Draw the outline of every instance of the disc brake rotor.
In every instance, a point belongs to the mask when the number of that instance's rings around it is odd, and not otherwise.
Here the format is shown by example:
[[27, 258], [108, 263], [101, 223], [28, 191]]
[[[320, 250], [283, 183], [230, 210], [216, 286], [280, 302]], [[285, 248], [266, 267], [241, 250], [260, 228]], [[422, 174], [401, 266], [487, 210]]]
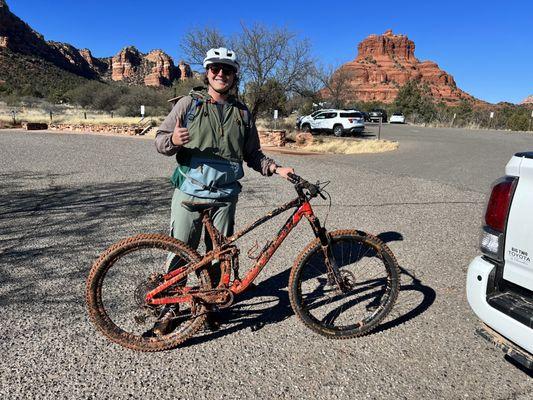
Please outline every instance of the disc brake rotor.
[[[135, 288], [134, 293], [134, 298], [136, 306], [141, 309], [145, 310], [149, 310], [156, 313], [162, 306], [154, 306], [146, 304], [146, 294], [158, 287], [163, 281], [161, 274], [152, 274], [146, 280], [142, 282]], [[134, 318], [137, 320], [137, 317]]]

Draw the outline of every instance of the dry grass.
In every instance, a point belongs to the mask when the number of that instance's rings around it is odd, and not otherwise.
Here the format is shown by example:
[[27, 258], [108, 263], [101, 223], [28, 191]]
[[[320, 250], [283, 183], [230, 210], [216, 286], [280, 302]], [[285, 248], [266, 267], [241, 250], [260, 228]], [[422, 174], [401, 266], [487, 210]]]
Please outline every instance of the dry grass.
[[[141, 117], [111, 117], [110, 113], [95, 111], [89, 111], [76, 107], [61, 105], [54, 105], [57, 109], [53, 112], [52, 119], [52, 123], [100, 125], [136, 125], [141, 121]], [[16, 119], [17, 123], [24, 122], [30, 122], [51, 123], [49, 111], [41, 107], [9, 107], [4, 104], [0, 103], [0, 121], [10, 124], [13, 122], [12, 110], [16, 110]], [[164, 116], [150, 117], [158, 123], [163, 122]]]
[[385, 140], [369, 140], [365, 139], [359, 140], [332, 139], [326, 138], [315, 139], [314, 143], [299, 148], [306, 151], [321, 153], [344, 154], [353, 154], [378, 153], [396, 150], [399, 146], [398, 142], [396, 142]]
[[[95, 116], [84, 118], [84, 117], [64, 115], [53, 115], [53, 123], [72, 124], [103, 125], [136, 125], [142, 120], [138, 117], [114, 117], [114, 118], [102, 116]], [[50, 116], [34, 115], [16, 115], [16, 122], [31, 122], [50, 123]], [[10, 116], [0, 116], [0, 121], [12, 123], [14, 119]], [[161, 122], [158, 118], [156, 121]]]

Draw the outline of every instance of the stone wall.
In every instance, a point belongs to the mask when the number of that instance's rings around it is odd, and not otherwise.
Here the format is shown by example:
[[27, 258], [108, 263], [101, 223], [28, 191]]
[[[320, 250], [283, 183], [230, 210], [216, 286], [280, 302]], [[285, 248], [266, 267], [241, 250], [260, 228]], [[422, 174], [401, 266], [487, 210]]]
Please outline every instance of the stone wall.
[[60, 130], [74, 132], [82, 132], [105, 133], [114, 133], [130, 135], [134, 135], [138, 133], [138, 129], [134, 126], [126, 125], [113, 125], [103, 124], [99, 125], [93, 124], [50, 124], [48, 129], [55, 130]]
[[261, 146], [270, 146], [281, 147], [285, 146], [286, 142], [286, 131], [282, 130], [274, 130], [266, 131], [260, 130], [258, 132]]

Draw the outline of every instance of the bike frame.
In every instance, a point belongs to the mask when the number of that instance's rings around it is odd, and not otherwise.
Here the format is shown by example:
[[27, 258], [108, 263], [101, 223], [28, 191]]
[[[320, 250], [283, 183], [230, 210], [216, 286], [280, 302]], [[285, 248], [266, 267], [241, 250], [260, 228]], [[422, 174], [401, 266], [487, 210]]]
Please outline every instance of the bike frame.
[[[184, 278], [189, 274], [209, 264], [215, 260], [220, 260], [222, 273], [217, 289], [228, 289], [234, 294], [238, 294], [244, 291], [256, 278], [282, 243], [292, 230], [304, 217], [308, 220], [316, 237], [320, 238], [323, 248], [327, 250], [328, 238], [327, 231], [321, 225], [314, 213], [307, 196], [300, 189], [298, 197], [267, 214], [240, 231], [229, 237], [222, 235], [214, 226], [208, 211], [203, 213], [202, 221], [213, 243], [213, 249], [204, 256], [201, 261], [191, 265], [187, 265], [170, 272], [163, 276], [164, 282], [146, 295], [147, 302], [152, 305], [169, 304], [187, 302], [191, 301], [193, 294], [189, 293], [191, 288], [183, 288], [183, 295], [156, 298], [155, 296]], [[240, 238], [259, 226], [291, 208], [296, 208], [274, 238], [265, 245], [256, 259], [256, 262], [241, 281], [237, 276], [230, 284], [231, 272], [231, 263], [238, 259], [239, 250], [233, 243]]]

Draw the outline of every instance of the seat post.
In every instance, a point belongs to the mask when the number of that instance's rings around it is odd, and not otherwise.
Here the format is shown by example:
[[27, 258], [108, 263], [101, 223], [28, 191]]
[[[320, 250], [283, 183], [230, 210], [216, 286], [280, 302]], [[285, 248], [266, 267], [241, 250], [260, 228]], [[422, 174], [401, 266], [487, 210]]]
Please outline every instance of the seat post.
[[207, 233], [211, 239], [212, 243], [213, 243], [213, 247], [219, 247], [222, 243], [221, 244], [220, 232], [216, 228], [213, 223], [210, 213], [211, 209], [201, 210], [202, 222], [206, 229]]

